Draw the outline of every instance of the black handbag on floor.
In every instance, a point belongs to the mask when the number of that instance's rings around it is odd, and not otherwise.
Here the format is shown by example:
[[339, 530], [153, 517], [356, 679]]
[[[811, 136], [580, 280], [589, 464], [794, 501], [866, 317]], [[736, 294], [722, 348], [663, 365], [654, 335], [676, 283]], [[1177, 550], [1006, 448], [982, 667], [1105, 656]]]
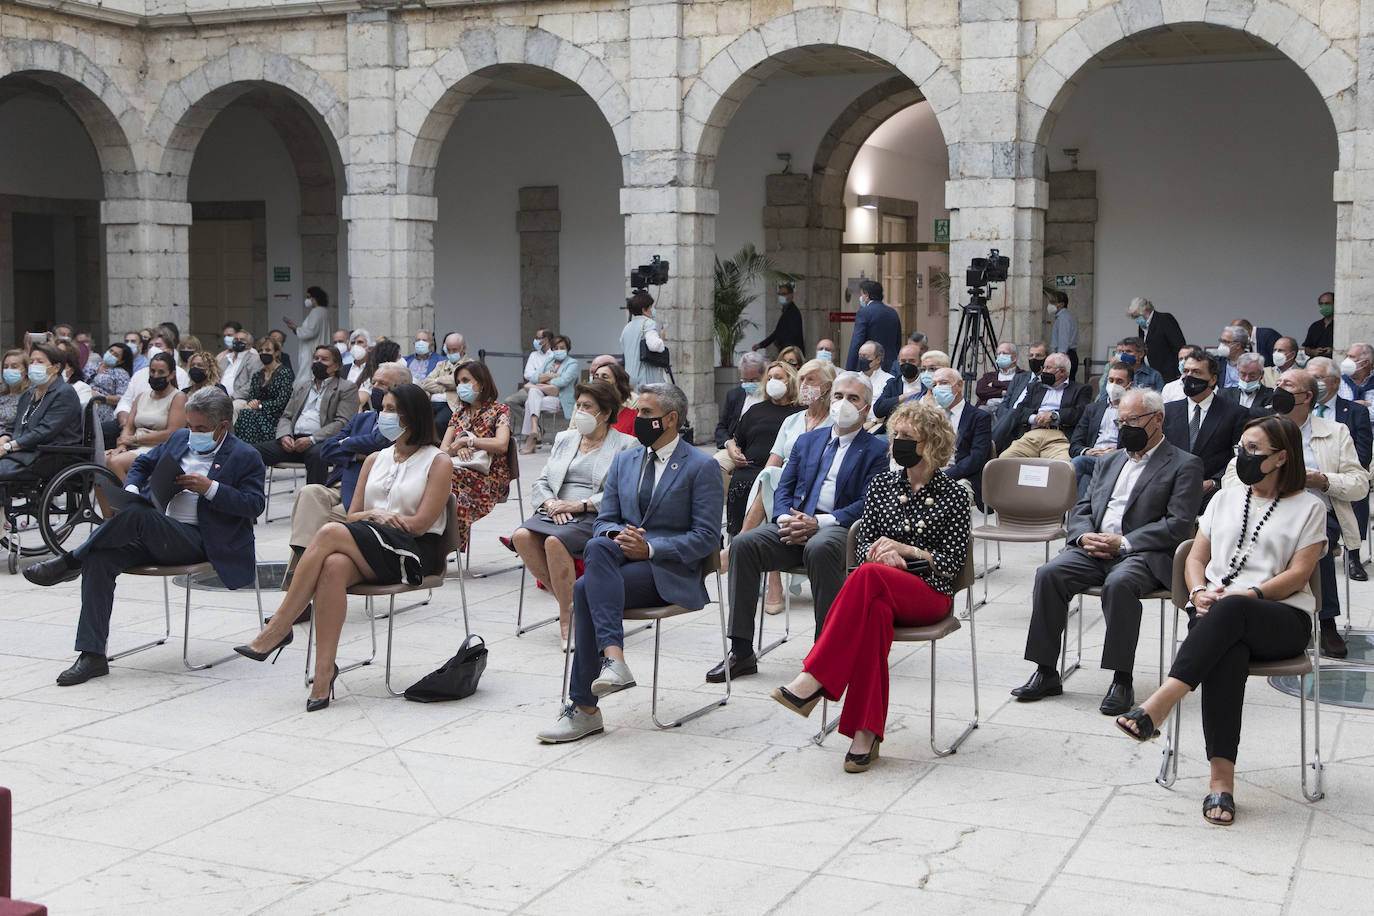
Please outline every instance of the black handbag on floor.
[[404, 691], [405, 699], [418, 702], [433, 702], [462, 699], [474, 693], [487, 664], [488, 650], [482, 637], [471, 633], [461, 645], [457, 653], [439, 669], [425, 676]]

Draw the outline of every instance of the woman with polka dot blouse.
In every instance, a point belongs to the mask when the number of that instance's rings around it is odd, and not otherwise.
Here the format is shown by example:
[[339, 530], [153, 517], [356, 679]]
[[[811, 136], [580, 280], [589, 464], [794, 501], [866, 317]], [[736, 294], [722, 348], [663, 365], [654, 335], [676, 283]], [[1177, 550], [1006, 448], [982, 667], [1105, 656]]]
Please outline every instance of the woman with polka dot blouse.
[[[921, 626], [938, 622], [952, 611], [953, 581], [967, 560], [970, 518], [968, 492], [941, 471], [953, 452], [956, 437], [942, 409], [922, 403], [908, 402], [899, 406], [888, 419], [892, 458], [901, 468], [878, 474], [869, 485], [855, 549], [860, 564], [849, 576], [830, 609], [820, 635], [803, 664], [803, 671], [786, 686], [772, 691], [774, 700], [806, 717], [823, 695], [836, 701], [849, 690], [839, 721], [839, 732], [853, 739], [843, 767], [848, 772], [864, 772], [877, 759], [888, 707], [888, 655], [896, 626]], [[909, 560], [929, 564], [918, 572], [908, 571]]]

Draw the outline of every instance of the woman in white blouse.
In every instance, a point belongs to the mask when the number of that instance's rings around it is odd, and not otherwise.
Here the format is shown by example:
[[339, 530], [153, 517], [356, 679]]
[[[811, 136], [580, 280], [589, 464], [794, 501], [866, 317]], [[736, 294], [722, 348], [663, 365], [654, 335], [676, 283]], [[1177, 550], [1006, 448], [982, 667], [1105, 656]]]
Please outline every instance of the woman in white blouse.
[[1240, 439], [1235, 465], [1241, 485], [1220, 489], [1202, 516], [1185, 571], [1191, 599], [1189, 633], [1180, 647], [1166, 681], [1138, 707], [1115, 721], [1119, 728], [1140, 742], [1158, 736], [1158, 726], [1189, 691], [1203, 685], [1202, 720], [1211, 772], [1209, 792], [1203, 802], [1203, 817], [1210, 822], [1227, 826], [1235, 821], [1234, 776], [1249, 662], [1293, 657], [1304, 650], [1311, 636], [1315, 601], [1308, 581], [1327, 544], [1324, 504], [1307, 490], [1301, 431], [1287, 417], [1269, 416], [1250, 421]]

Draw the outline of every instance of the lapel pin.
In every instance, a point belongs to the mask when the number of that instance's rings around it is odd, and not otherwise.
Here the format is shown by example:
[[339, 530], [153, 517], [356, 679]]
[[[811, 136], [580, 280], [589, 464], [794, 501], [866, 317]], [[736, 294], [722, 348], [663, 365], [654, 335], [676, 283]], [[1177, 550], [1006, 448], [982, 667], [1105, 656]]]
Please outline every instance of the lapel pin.
[[678, 469], [679, 465], [677, 463], [673, 463], [669, 466], [671, 470], [675, 470]]

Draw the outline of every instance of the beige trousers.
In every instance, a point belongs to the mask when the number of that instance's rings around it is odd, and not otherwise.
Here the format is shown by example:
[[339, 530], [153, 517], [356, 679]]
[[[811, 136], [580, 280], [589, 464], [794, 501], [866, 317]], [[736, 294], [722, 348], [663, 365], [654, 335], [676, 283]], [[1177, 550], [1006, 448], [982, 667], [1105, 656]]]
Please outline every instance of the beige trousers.
[[[289, 545], [303, 549], [308, 546], [313, 535], [328, 522], [343, 522], [346, 517], [346, 509], [342, 505], [339, 487], [329, 487], [318, 484], [310, 484], [303, 487], [297, 495], [292, 511]], [[294, 566], [294, 555], [290, 565]]]
[[1055, 429], [1032, 429], [1018, 439], [1004, 452], [997, 456], [1003, 458], [1047, 458], [1070, 461], [1069, 443], [1062, 431]]

